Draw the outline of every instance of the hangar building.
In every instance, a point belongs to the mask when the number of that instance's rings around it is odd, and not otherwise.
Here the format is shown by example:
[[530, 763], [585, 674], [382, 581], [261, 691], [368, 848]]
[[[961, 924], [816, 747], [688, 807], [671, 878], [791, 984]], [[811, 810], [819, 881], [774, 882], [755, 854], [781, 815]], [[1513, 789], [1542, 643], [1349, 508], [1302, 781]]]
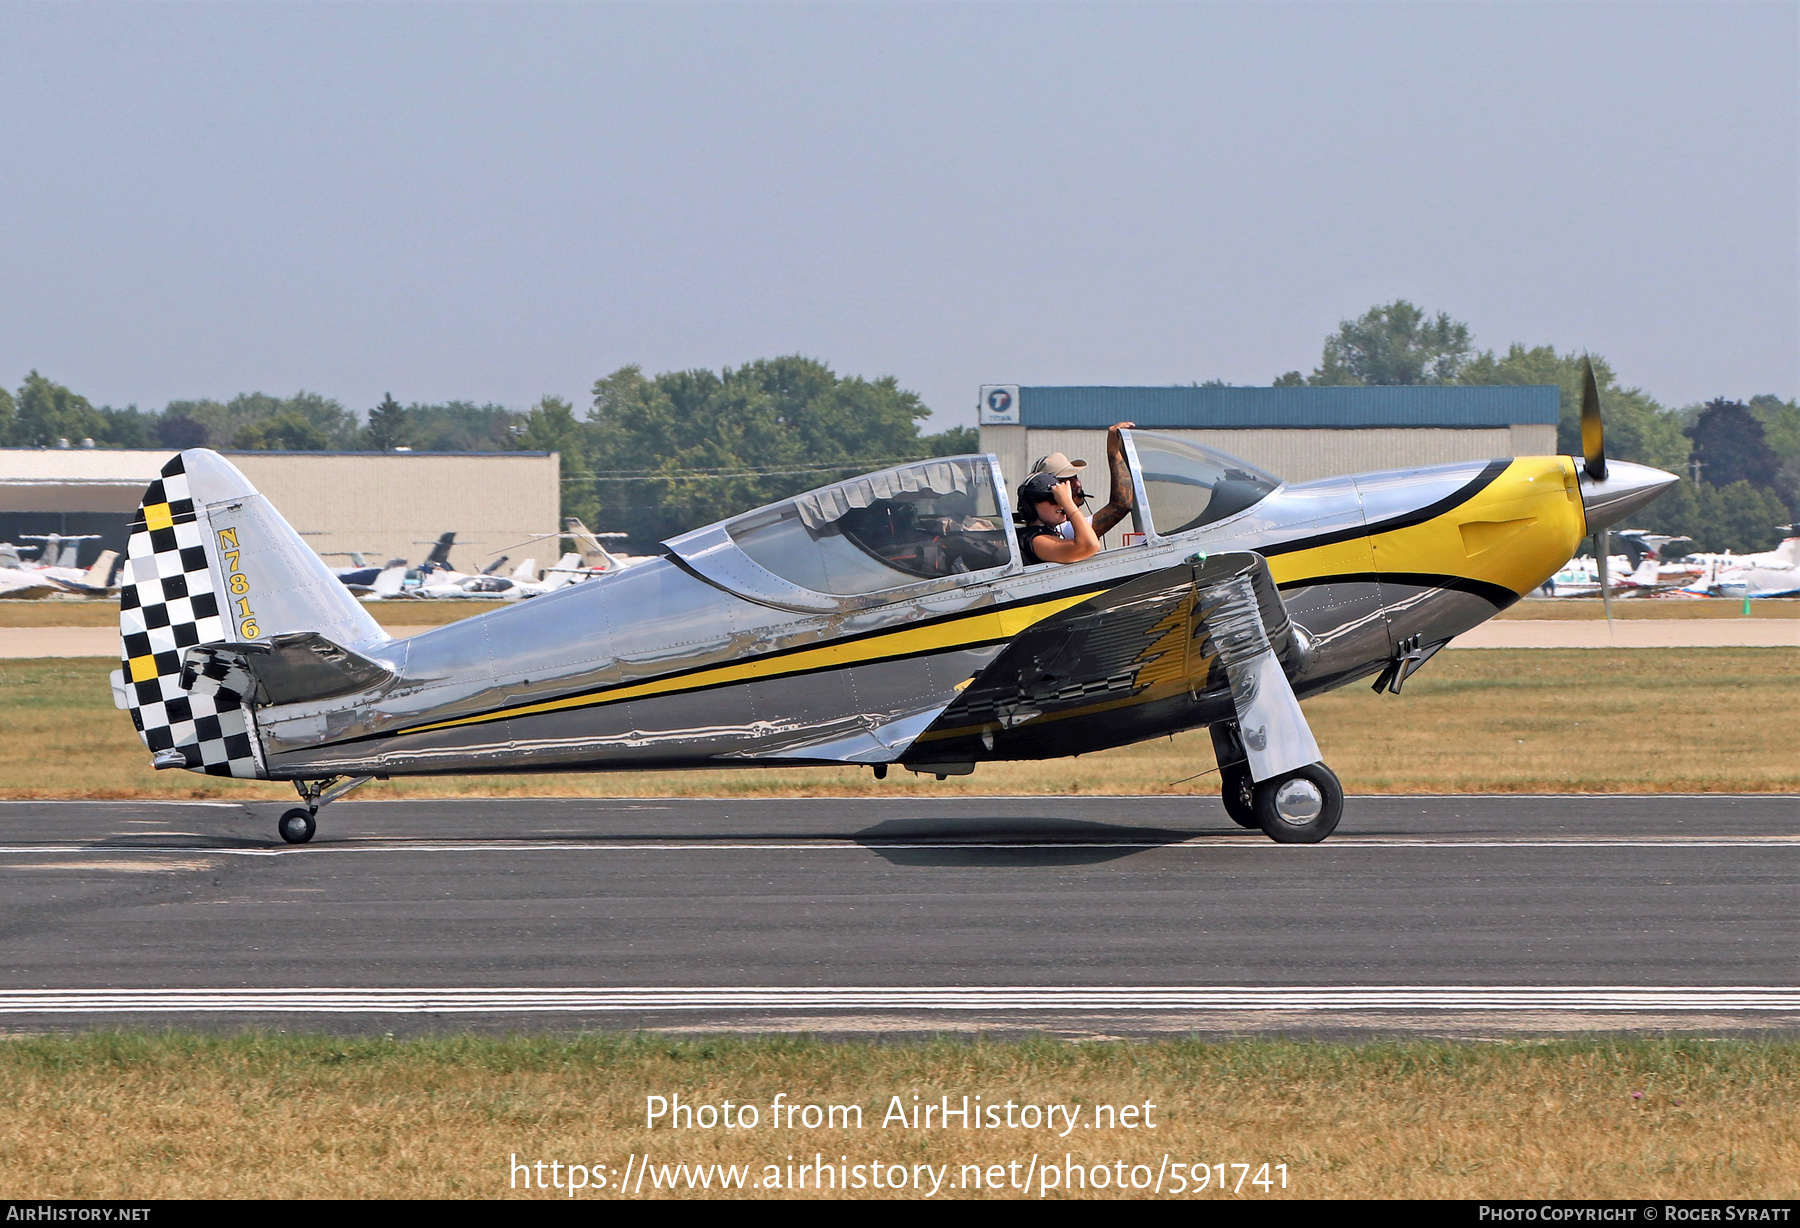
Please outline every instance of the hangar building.
[[[400, 556], [418, 562], [435, 539], [448, 530], [458, 533], [450, 558], [459, 569], [472, 570], [524, 539], [558, 531], [560, 500], [558, 453], [465, 453], [237, 451], [225, 453], [319, 553], [362, 551], [372, 563]], [[167, 450], [61, 449], [0, 449], [0, 540], [18, 543], [25, 534], [100, 534], [100, 540], [82, 543], [81, 562], [86, 566], [104, 549], [124, 551], [129, 521], [143, 492], [172, 454]], [[529, 553], [545, 564], [557, 551], [555, 542], [510, 551], [515, 563]]]
[[[1555, 453], [1560, 394], [1556, 386], [1211, 387], [1026, 386], [989, 385], [981, 387], [978, 414], [982, 450], [996, 453], [1010, 482], [1020, 482], [1034, 459], [1056, 450], [1103, 467], [1105, 428], [1117, 421], [1133, 421], [1142, 429], [1164, 431], [1232, 454], [1292, 483], [1348, 473], [1516, 455], [1547, 455]], [[1105, 478], [1088, 485], [1104, 497]]]

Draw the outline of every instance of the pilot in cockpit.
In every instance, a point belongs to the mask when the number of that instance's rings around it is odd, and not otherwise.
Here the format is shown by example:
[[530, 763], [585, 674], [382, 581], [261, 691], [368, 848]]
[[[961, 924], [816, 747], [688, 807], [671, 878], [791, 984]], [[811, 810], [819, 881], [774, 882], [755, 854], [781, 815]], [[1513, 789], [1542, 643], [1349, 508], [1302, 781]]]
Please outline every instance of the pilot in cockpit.
[[1121, 431], [1135, 426], [1133, 422], [1121, 422], [1108, 429], [1107, 450], [1111, 487], [1108, 503], [1090, 519], [1080, 508], [1089, 498], [1081, 487], [1080, 472], [1088, 463], [1084, 460], [1071, 461], [1061, 451], [1038, 459], [1028, 479], [1020, 486], [1016, 519], [1022, 524], [1017, 533], [1025, 563], [1074, 563], [1092, 556], [1101, 550], [1099, 537], [1122, 521], [1133, 508], [1133, 489]]

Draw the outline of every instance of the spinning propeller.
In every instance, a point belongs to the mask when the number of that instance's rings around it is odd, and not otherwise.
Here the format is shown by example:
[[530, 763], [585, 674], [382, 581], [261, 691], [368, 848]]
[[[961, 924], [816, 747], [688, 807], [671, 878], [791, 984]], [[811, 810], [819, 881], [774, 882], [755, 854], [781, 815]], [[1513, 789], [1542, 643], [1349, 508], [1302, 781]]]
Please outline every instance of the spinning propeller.
[[1604, 432], [1596, 380], [1590, 360], [1584, 357], [1581, 417], [1581, 438], [1587, 476], [1597, 481], [1604, 481], [1608, 475], [1604, 449]]
[[[1604, 447], [1604, 432], [1596, 380], [1590, 360], [1584, 356], [1582, 398], [1580, 424], [1586, 475], [1593, 481], [1604, 481], [1608, 475]], [[1597, 573], [1606, 618], [1610, 627], [1612, 619], [1608, 578], [1608, 556], [1610, 548], [1610, 530], [1603, 528], [1595, 534]]]

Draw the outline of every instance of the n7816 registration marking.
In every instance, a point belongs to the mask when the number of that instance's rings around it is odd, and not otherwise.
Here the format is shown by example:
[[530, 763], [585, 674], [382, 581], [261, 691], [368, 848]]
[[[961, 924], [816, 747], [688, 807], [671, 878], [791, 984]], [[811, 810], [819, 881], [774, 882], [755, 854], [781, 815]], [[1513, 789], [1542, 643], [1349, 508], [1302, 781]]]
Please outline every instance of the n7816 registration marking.
[[235, 618], [240, 636], [246, 640], [256, 640], [260, 635], [260, 629], [250, 603], [251, 579], [238, 565], [241, 553], [235, 528], [222, 528], [216, 531], [220, 553], [227, 566], [228, 603], [236, 607]]

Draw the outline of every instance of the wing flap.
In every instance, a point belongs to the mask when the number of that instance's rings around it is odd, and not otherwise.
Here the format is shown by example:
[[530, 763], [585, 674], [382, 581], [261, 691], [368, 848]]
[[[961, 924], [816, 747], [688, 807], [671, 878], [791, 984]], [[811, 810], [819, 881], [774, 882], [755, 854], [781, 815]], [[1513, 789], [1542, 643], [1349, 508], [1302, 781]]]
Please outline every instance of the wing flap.
[[942, 712], [946, 705], [940, 704], [924, 710], [911, 713], [872, 728], [814, 743], [789, 747], [767, 754], [766, 758], [841, 762], [853, 764], [889, 763], [898, 760], [912, 743]]

